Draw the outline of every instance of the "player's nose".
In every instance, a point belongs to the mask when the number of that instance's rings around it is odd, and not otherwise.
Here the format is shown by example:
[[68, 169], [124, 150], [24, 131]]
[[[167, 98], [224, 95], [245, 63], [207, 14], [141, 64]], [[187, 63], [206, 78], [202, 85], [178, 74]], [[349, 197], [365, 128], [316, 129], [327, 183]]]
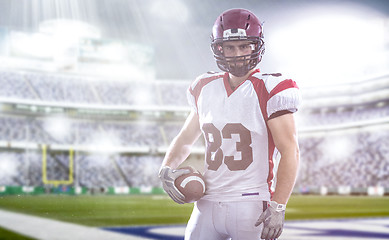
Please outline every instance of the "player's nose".
[[241, 50], [238, 48], [236, 51], [236, 55], [237, 57], [242, 56], [246, 55], [245, 54], [245, 51]]

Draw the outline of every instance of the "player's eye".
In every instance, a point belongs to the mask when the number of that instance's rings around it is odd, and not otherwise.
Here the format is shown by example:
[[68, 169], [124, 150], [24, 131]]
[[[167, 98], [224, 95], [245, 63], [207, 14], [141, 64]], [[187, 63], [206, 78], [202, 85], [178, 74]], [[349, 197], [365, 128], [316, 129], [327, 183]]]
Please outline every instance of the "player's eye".
[[247, 50], [251, 49], [251, 44], [243, 44], [245, 45], [241, 45], [238, 47], [242, 50]]
[[241, 45], [240, 48], [243, 50], [248, 48], [248, 45], [246, 43], [245, 45]]
[[222, 48], [226, 51], [233, 51], [234, 47], [232, 46], [225, 46]]

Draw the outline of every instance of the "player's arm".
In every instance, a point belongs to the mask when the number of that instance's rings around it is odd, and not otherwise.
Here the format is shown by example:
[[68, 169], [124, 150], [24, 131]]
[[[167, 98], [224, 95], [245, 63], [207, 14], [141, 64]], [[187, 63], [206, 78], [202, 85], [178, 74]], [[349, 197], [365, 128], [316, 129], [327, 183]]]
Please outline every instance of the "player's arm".
[[169, 147], [167, 151], [160, 170], [159, 174], [159, 178], [161, 179], [163, 187], [167, 194], [176, 202], [182, 204], [184, 203], [184, 198], [183, 194], [178, 191], [174, 184], [174, 180], [178, 177], [189, 172], [189, 170], [180, 169], [176, 169], [189, 155], [192, 146], [201, 134], [201, 130], [200, 130], [198, 114], [192, 111], [188, 117], [184, 125], [178, 135], [174, 138]]
[[198, 114], [192, 111], [189, 115], [186, 121], [178, 135], [174, 138], [169, 147], [166, 153], [165, 157], [163, 161], [162, 166], [168, 166], [174, 169], [178, 167], [189, 155], [191, 150], [192, 145], [194, 144], [201, 134], [199, 122]]
[[270, 130], [276, 147], [280, 153], [281, 157], [280, 162], [278, 167], [276, 188], [272, 200], [278, 203], [282, 204], [286, 204], [289, 199], [293, 189], [297, 175], [298, 168], [299, 162], [299, 150], [297, 136], [297, 132], [294, 119], [294, 115], [291, 113], [289, 113], [269, 120], [268, 125]]
[[258, 226], [264, 224], [261, 237], [263, 239], [272, 239], [277, 238], [282, 234], [285, 215], [285, 206], [288, 201], [293, 189], [296, 179], [299, 161], [299, 150], [296, 130], [293, 113], [288, 113], [268, 120], [268, 126], [270, 130], [276, 147], [281, 154], [280, 162], [278, 167], [276, 188], [271, 202], [269, 206], [260, 216], [255, 226]]

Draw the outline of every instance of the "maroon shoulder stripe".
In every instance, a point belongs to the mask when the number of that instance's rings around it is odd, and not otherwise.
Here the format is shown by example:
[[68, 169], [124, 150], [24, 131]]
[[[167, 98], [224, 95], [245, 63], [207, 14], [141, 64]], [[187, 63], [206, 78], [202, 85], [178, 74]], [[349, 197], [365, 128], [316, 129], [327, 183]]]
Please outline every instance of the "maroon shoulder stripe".
[[281, 82], [272, 89], [269, 94], [269, 99], [273, 96], [282, 91], [289, 88], [296, 88], [298, 89], [296, 82], [290, 79], [287, 79]]
[[222, 77], [223, 77], [224, 73], [223, 75], [218, 75], [206, 78], [200, 79], [198, 83], [196, 85], [193, 90], [192, 90], [191, 86], [189, 89], [190, 93], [194, 96], [196, 105], [197, 108], [197, 102], [202, 89], [204, 86], [213, 81]]
[[275, 145], [271, 134], [267, 124], [268, 117], [267, 114], [267, 101], [269, 100], [270, 96], [265, 86], [263, 79], [259, 79], [255, 77], [250, 77], [249, 79], [252, 83], [258, 98], [261, 111], [264, 120], [266, 125], [268, 137], [268, 152], [269, 170], [267, 180], [269, 192], [272, 197], [273, 193], [271, 189], [271, 182], [274, 178], [273, 173], [274, 164], [273, 160], [273, 156], [275, 149]]

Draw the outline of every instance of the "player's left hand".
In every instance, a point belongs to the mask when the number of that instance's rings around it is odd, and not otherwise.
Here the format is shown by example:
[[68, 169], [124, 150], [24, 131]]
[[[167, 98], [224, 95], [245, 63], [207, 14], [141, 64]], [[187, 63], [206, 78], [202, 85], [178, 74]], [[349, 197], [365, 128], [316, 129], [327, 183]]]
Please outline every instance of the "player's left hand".
[[159, 177], [163, 185], [163, 188], [165, 191], [176, 203], [183, 204], [185, 203], [184, 198], [185, 198], [183, 194], [178, 190], [174, 183], [175, 179], [182, 175], [189, 173], [190, 173], [190, 169], [178, 169], [176, 170], [171, 168], [167, 166], [163, 166], [160, 170], [159, 175]]
[[281, 234], [283, 229], [285, 214], [285, 205], [279, 204], [273, 201], [269, 204], [269, 207], [261, 214], [259, 218], [255, 224], [256, 227], [263, 223], [264, 224], [261, 237], [263, 239], [273, 239], [278, 238]]

